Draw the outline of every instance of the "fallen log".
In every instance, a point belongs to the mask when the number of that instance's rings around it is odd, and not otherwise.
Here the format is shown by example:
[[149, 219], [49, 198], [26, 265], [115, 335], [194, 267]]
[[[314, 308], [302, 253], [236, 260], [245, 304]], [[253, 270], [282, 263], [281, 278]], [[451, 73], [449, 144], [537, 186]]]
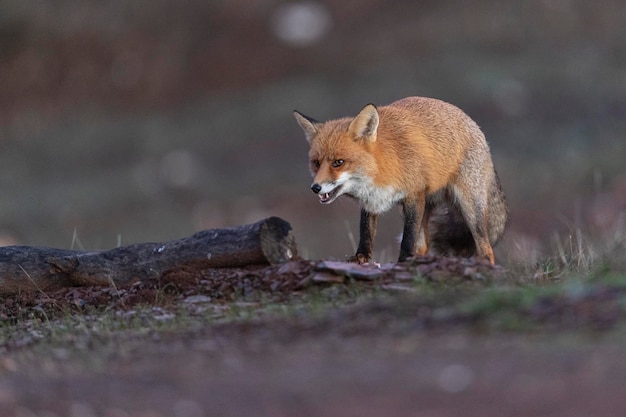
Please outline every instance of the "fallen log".
[[120, 286], [155, 277], [178, 268], [192, 268], [199, 269], [246, 266], [256, 264], [278, 264], [297, 257], [297, 247], [288, 222], [277, 217], [271, 217], [252, 224], [229, 228], [204, 230], [189, 237], [162, 243], [144, 243], [127, 245], [104, 251], [79, 251], [41, 247], [19, 246], [0, 247], [0, 294], [9, 294], [30, 290], [46, 291], [69, 286], [110, 285]]

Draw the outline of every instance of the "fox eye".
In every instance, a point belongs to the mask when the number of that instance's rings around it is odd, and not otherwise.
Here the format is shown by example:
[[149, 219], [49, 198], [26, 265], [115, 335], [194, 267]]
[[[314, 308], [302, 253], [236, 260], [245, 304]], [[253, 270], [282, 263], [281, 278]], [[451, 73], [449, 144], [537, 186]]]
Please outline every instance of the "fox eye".
[[344, 164], [344, 160], [340, 159], [336, 159], [338, 160], [333, 161], [332, 166], [335, 168], [337, 168], [343, 165]]
[[320, 168], [320, 161], [316, 159], [317, 160], [313, 160], [312, 163], [315, 168]]

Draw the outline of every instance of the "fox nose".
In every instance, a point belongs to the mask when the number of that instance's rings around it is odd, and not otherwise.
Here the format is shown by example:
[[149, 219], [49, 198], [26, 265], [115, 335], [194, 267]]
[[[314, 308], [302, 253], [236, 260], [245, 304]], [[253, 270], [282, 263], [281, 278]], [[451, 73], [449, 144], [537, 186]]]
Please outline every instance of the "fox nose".
[[321, 191], [322, 187], [317, 183], [315, 183], [311, 186], [311, 190], [316, 194], [317, 194]]

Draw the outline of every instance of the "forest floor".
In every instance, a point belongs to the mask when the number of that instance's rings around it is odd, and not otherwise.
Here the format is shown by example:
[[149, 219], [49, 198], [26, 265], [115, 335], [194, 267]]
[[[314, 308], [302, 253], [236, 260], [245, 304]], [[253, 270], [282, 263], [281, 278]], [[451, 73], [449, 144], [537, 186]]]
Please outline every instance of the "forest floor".
[[238, 416], [242, 415], [427, 416], [479, 415], [484, 416], [620, 416], [626, 404], [622, 387], [626, 377], [626, 342], [621, 332], [626, 322], [626, 275], [608, 264], [586, 271], [546, 271], [521, 280], [522, 274], [469, 259], [423, 258], [410, 264], [357, 268], [342, 262], [293, 261], [282, 265], [173, 272], [151, 282], [142, 282], [126, 288], [80, 287], [5, 297], [0, 304], [0, 413], [9, 416]]

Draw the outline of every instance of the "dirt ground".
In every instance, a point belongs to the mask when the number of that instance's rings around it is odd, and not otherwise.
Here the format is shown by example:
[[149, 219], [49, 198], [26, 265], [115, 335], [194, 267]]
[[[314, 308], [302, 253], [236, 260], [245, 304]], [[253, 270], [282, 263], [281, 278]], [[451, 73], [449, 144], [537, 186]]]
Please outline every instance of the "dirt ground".
[[[544, 298], [517, 312], [534, 320], [532, 328], [505, 329], [488, 325], [490, 318], [459, 308], [465, 296], [487, 290], [503, 273], [474, 260], [432, 259], [408, 267], [384, 268], [381, 276], [355, 275], [336, 263], [324, 265], [307, 261], [291, 262], [281, 266], [202, 271], [179, 271], [156, 282], [144, 282], [129, 288], [70, 288], [46, 295], [23, 295], [6, 298], [1, 309], [5, 326], [13, 326], [17, 335], [3, 339], [0, 363], [0, 414], [8, 416], [286, 416], [468, 416], [619, 416], [626, 405], [622, 384], [626, 379], [625, 345], [618, 331], [623, 320], [622, 289], [594, 287], [571, 296]], [[124, 330], [102, 332], [80, 329], [113, 313], [123, 321], [149, 314], [151, 322], [130, 325]], [[80, 318], [72, 331], [56, 336], [68, 318]], [[244, 317], [223, 312], [234, 307], [247, 312]], [[173, 326], [158, 328], [149, 324], [171, 320]], [[289, 314], [272, 314], [271, 309], [288, 308]], [[415, 271], [420, 270], [421, 282], [416, 282]]]
[[470, 335], [459, 331], [443, 334], [419, 332], [401, 337], [390, 335], [383, 329], [373, 329], [367, 334], [349, 336], [325, 335], [308, 336], [304, 328], [298, 340], [277, 342], [271, 340], [272, 328], [239, 328], [246, 338], [207, 335], [144, 343], [123, 354], [114, 355], [100, 371], [86, 372], [71, 359], [31, 358], [26, 370], [6, 370], [13, 365], [5, 360], [0, 389], [3, 415], [140, 416], [322, 416], [452, 416], [461, 415], [496, 416], [621, 416], [626, 405], [623, 388], [626, 371], [623, 360], [624, 348], [602, 339], [583, 343], [559, 340], [536, 340], [523, 337]]

